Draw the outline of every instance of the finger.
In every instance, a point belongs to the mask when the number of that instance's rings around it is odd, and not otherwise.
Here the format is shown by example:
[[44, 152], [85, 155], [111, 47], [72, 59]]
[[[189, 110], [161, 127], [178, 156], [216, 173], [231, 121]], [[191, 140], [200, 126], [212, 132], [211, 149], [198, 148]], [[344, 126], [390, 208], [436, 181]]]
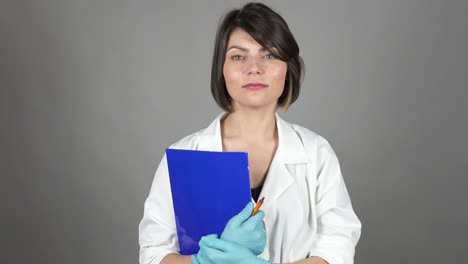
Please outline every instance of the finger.
[[209, 246], [205, 241], [208, 238], [218, 239], [211, 235], [207, 235], [209, 236], [202, 237], [202, 238], [199, 243], [200, 247], [200, 249], [197, 255], [197, 257], [199, 261], [199, 263], [204, 264], [218, 264], [218, 262], [216, 258], [218, 258], [218, 254], [223, 253], [220, 250]]
[[200, 262], [198, 260], [196, 255], [192, 255], [191, 258], [192, 264], [200, 264]]
[[[206, 249], [201, 247], [199, 253], [197, 254], [197, 258], [199, 262], [199, 263], [208, 264], [212, 263], [208, 258], [205, 253]], [[206, 247], [205, 245], [204, 247]]]
[[222, 251], [216, 248], [209, 245], [207, 245], [206, 241], [203, 241], [199, 244], [201, 244], [201, 249], [199, 254], [201, 255], [200, 262], [202, 264], [217, 264], [222, 263], [224, 262], [219, 260], [223, 258], [223, 254], [227, 254]]
[[220, 257], [221, 254], [223, 254], [225, 253], [221, 250], [215, 247], [210, 246], [206, 241], [203, 241], [202, 244], [203, 251], [203, 255], [204, 257], [212, 262], [216, 263], [216, 259]]
[[244, 207], [245, 208], [231, 219], [240, 224], [241, 224], [247, 220], [248, 220], [254, 208], [254, 206], [252, 202], [250, 202]]
[[260, 210], [255, 215], [251, 217], [243, 223], [242, 224], [241, 226], [246, 227], [255, 227], [262, 223], [265, 216], [265, 215], [264, 211]]
[[210, 237], [217, 238], [217, 234], [207, 234], [209, 235], [203, 236], [201, 237], [199, 242], [198, 243], [201, 248], [201, 244], [200, 244], [202, 239], [205, 237]]
[[202, 253], [205, 251], [201, 249], [204, 247], [206, 248], [206, 244], [203, 244], [202, 242], [204, 238], [209, 238], [207, 237], [214, 238], [218, 238], [218, 235], [214, 234], [208, 234], [210, 235], [202, 236], [200, 239], [200, 241], [198, 241], [198, 246], [200, 246], [200, 249], [198, 253], [201, 254], [202, 254], [201, 257], [199, 254], [198, 259], [199, 259], [201, 263], [205, 263], [206, 262], [202, 261], [203, 256], [203, 254]]
[[251, 217], [246, 221], [251, 222], [255, 222], [255, 223], [263, 221], [263, 220], [265, 216], [265, 212], [261, 210], [260, 210], [253, 216]]
[[236, 246], [237, 245], [232, 242], [216, 238], [210, 237], [203, 237], [200, 242], [201, 243], [205, 245], [209, 248], [218, 250], [224, 252], [229, 252], [233, 250]]

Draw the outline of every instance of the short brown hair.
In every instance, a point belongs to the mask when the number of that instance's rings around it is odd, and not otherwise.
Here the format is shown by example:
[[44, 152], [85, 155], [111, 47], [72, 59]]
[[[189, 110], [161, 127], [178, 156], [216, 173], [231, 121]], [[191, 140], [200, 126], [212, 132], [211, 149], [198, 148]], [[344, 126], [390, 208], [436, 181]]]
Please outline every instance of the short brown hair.
[[228, 40], [230, 35], [234, 29], [240, 28], [246, 32], [262, 46], [268, 50], [275, 58], [287, 62], [287, 71], [284, 90], [278, 101], [278, 106], [286, 111], [290, 105], [296, 101], [299, 95], [304, 69], [304, 64], [302, 59], [299, 55], [299, 47], [287, 24], [281, 16], [270, 8], [261, 3], [248, 3], [241, 8], [232, 10], [223, 16], [219, 24], [215, 41], [211, 75], [211, 92], [217, 104], [224, 110], [228, 112], [232, 112], [231, 98], [227, 90], [223, 73], [223, 68]]

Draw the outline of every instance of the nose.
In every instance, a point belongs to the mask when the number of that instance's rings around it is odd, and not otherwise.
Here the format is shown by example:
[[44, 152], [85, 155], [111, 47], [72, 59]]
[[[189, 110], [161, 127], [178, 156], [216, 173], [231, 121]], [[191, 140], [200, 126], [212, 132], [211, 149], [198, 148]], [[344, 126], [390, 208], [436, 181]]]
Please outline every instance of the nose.
[[257, 59], [253, 58], [249, 60], [247, 65], [246, 72], [248, 75], [263, 74], [264, 72], [264, 67]]

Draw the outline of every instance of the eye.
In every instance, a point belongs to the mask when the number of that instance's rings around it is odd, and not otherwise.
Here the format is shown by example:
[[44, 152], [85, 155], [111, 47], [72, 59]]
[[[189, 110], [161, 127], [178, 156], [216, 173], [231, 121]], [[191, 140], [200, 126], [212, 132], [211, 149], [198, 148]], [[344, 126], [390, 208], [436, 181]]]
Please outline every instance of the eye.
[[270, 53], [264, 56], [268, 59], [274, 59], [274, 58], [273, 54]]
[[232, 58], [231, 59], [235, 61], [238, 61], [242, 59], [242, 56], [238, 55], [234, 55], [230, 57]]

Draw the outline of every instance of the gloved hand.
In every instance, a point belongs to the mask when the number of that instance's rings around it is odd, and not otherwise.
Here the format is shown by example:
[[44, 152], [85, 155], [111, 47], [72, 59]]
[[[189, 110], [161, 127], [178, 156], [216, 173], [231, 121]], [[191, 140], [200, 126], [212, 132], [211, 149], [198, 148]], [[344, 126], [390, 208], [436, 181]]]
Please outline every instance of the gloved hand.
[[[193, 255], [191, 256], [192, 262], [192, 264], [201, 264], [198, 259], [198, 254], [200, 254], [201, 250], [201, 247], [200, 249], [197, 255]], [[202, 239], [205, 237], [212, 237], [217, 238], [217, 235], [215, 234], [212, 234], [202, 237]]]
[[254, 207], [253, 203], [249, 202], [243, 210], [239, 213], [230, 219], [223, 231], [223, 232], [220, 238], [224, 240], [234, 242], [247, 248], [256, 256], [262, 253], [266, 245], [266, 234], [263, 223], [263, 219], [266, 214], [260, 209], [254, 216], [250, 217]]
[[216, 235], [203, 236], [199, 243], [200, 247], [200, 250], [197, 255], [192, 255], [192, 264], [237, 264], [241, 263], [258, 264], [272, 264], [272, 262], [259, 258], [252, 253], [249, 249], [245, 247], [233, 242], [220, 239], [216, 237]]

